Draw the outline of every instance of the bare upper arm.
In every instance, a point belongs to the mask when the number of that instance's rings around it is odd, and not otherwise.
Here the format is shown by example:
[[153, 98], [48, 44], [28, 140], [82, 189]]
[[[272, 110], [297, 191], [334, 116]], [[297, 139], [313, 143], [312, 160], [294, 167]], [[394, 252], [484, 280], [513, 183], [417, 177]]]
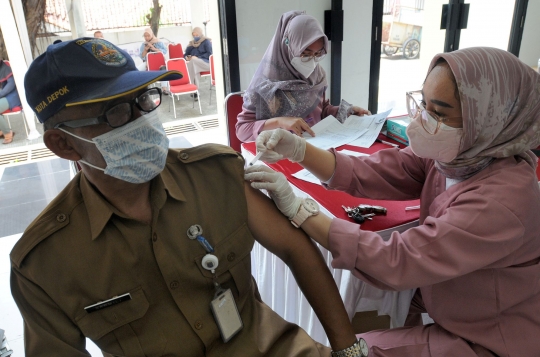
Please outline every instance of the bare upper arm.
[[248, 209], [248, 225], [255, 239], [263, 246], [286, 262], [290, 259], [291, 255], [302, 251], [308, 249], [316, 248], [309, 237], [300, 229], [295, 228], [290, 222], [277, 208], [272, 200], [261, 192], [251, 187], [248, 182], [245, 182], [245, 190]]

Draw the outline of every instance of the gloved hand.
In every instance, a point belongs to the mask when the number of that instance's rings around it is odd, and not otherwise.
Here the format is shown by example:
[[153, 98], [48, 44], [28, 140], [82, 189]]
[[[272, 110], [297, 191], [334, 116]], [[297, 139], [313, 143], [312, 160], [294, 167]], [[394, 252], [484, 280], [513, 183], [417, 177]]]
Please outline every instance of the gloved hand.
[[277, 172], [266, 166], [262, 165], [249, 166], [245, 171], [245, 180], [250, 181], [253, 188], [260, 189], [266, 189], [279, 210], [290, 219], [294, 218], [299, 210], [302, 199], [296, 196], [293, 191], [284, 174]]
[[261, 132], [256, 139], [256, 144], [257, 152], [264, 152], [260, 159], [265, 162], [274, 163], [284, 158], [286, 158], [294, 162], [301, 162], [304, 158], [306, 147], [306, 143], [305, 139], [282, 129], [275, 129]]

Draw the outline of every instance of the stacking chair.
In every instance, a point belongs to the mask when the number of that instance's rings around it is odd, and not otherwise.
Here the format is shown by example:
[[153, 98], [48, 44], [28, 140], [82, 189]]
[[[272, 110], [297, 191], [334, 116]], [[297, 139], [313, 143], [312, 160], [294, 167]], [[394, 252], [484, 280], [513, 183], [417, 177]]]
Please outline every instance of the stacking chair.
[[213, 54], [212, 56], [211, 54], [209, 58], [210, 62], [210, 74], [211, 72], [210, 81], [210, 87], [209, 100], [209, 104], [211, 104], [212, 91], [212, 87], [215, 87], [216, 82], [215, 81], [214, 61], [214, 59]]
[[243, 100], [243, 96], [244, 92], [229, 93], [225, 98], [225, 113], [227, 125], [227, 130], [229, 145], [231, 147], [238, 152], [241, 152], [241, 141], [237, 138], [236, 133], [236, 125], [238, 114], [242, 113]]
[[[168, 70], [176, 70], [182, 73], [183, 77], [181, 79], [169, 81], [169, 89], [171, 93], [174, 110], [174, 115], [176, 119], [176, 115], [175, 102], [174, 97], [187, 94], [197, 94], [197, 97], [199, 97], [199, 93], [198, 88], [195, 84], [191, 84], [188, 70], [186, 61], [183, 57], [178, 59], [169, 59], [166, 65]], [[199, 104], [200, 114], [202, 114], [202, 110], [200, 100], [198, 102]], [[194, 108], [195, 99], [193, 96], [193, 106]]]
[[147, 69], [150, 71], [158, 71], [161, 66], [165, 66], [166, 64], [165, 56], [160, 52], [150, 52], [146, 54]]
[[182, 45], [180, 43], [176, 44], [170, 43], [168, 44], [168, 48], [169, 58], [172, 59], [179, 58], [183, 58], [184, 56]]
[[7, 119], [10, 129], [12, 128], [11, 125], [9, 117], [15, 115], [21, 115], [25, 128], [25, 130], [28, 137], [29, 133], [29, 132], [24, 114], [23, 110], [22, 112], [22, 107], [18, 106], [17, 106], [0, 114], [4, 116]]

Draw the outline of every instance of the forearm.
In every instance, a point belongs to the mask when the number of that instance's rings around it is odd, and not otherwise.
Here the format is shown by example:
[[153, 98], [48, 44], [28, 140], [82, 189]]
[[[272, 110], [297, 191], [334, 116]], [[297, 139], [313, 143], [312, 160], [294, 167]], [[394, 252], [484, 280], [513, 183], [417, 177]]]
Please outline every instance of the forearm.
[[319, 213], [318, 215], [309, 217], [300, 227], [305, 231], [307, 235], [327, 249], [329, 249], [329, 235], [330, 227], [332, 219], [323, 213]]
[[246, 196], [248, 204], [248, 224], [251, 231], [258, 242], [271, 252], [275, 254], [289, 266], [299, 286], [317, 315], [326, 332], [333, 349], [338, 350], [348, 347], [354, 343], [355, 336], [342, 300], [334, 280], [319, 250], [307, 236], [301, 230], [294, 228], [290, 222], [277, 210], [273, 202], [260, 192], [246, 185]]
[[355, 335], [347, 313], [335, 282], [323, 258], [321, 253], [315, 244], [306, 237], [301, 239], [298, 243], [298, 248], [284, 261], [289, 267], [297, 283], [319, 319], [326, 333], [333, 350], [340, 350], [351, 346], [355, 341]]
[[278, 118], [273, 118], [269, 119], [265, 119], [264, 123], [263, 127], [261, 131], [268, 130], [276, 129], [280, 127]]
[[307, 142], [304, 160], [298, 163], [301, 165], [313, 174], [319, 179], [324, 182], [329, 180], [333, 176], [335, 169], [336, 163], [336, 159], [333, 153], [326, 150], [320, 149], [308, 143]]

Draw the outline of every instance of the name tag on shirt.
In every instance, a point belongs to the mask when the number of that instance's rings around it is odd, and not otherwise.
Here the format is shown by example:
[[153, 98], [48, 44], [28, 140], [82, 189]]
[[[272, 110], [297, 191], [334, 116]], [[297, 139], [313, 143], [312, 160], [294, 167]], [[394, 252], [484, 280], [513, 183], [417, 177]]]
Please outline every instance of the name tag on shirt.
[[243, 328], [243, 324], [235, 302], [234, 298], [230, 289], [219, 292], [211, 302], [211, 309], [221, 334], [223, 342], [226, 343]]
[[127, 293], [122, 295], [114, 297], [110, 299], [96, 303], [83, 308], [89, 313], [90, 313], [112, 306], [118, 304], [122, 302], [127, 301], [132, 299], [130, 293]]

